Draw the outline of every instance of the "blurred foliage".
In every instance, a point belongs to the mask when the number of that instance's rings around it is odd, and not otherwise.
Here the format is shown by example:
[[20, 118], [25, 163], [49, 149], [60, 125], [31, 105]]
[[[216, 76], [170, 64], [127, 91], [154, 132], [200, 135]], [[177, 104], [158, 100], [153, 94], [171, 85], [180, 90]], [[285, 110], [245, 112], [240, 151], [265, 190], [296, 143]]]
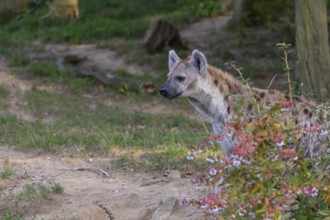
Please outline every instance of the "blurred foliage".
[[36, 9], [41, 8], [46, 6], [52, 2], [52, 0], [29, 0], [27, 1], [28, 3], [28, 7], [31, 9]]
[[[243, 33], [245, 32], [250, 34], [255, 32], [257, 30], [264, 30], [265, 27], [273, 33], [278, 33], [278, 38], [282, 40], [279, 41], [289, 42], [293, 45], [295, 45], [295, 27], [294, 23], [295, 15], [294, 1], [278, 0], [244, 0], [242, 4], [242, 12], [240, 16], [237, 16], [237, 20], [232, 19], [229, 23], [228, 27], [232, 32]], [[258, 40], [257, 41], [253, 40], [255, 44], [259, 44], [263, 42], [267, 42], [267, 40], [262, 41]]]
[[224, 8], [222, 2], [218, 0], [182, 0], [181, 3], [184, 7], [188, 8], [192, 15], [199, 17], [212, 16], [217, 15], [223, 12], [224, 10]]
[[[230, 135], [224, 137], [220, 135], [203, 142], [198, 146], [187, 156], [187, 160], [196, 160], [208, 153], [209, 168], [197, 174], [193, 182], [204, 197], [191, 200], [183, 199], [182, 203], [188, 203], [196, 205], [205, 210], [205, 214], [209, 215], [207, 219], [238, 219], [242, 220], [259, 219], [267, 220], [294, 219], [330, 219], [330, 191], [329, 186], [330, 180], [328, 164], [329, 156], [324, 154], [314, 159], [303, 157], [302, 136], [309, 138], [316, 136], [326, 138], [322, 132], [322, 125], [318, 125], [308, 128], [303, 128], [296, 126], [288, 111], [295, 112], [296, 110], [289, 102], [277, 103], [270, 109], [262, 109], [261, 116], [255, 121], [247, 122], [238, 118], [226, 125], [227, 131]], [[218, 142], [222, 140], [227, 137], [233, 146], [233, 152], [229, 157], [223, 158], [210, 154], [210, 149], [214, 149]], [[232, 109], [239, 114], [243, 108], [239, 105]], [[240, 97], [234, 97], [240, 99], [242, 104], [248, 104], [249, 100], [244, 100]], [[330, 146], [326, 139], [324, 145]], [[283, 121], [289, 122], [284, 124]]]
[[264, 25], [268, 24], [272, 22], [278, 22], [290, 24], [294, 23], [294, 1], [280, 0], [243, 0], [243, 11], [242, 18], [240, 22], [241, 23], [246, 26], [253, 26]]
[[34, 40], [40, 40], [46, 42], [57, 42], [82, 43], [91, 42], [97, 39], [107, 39], [111, 37], [137, 38], [142, 37], [147, 29], [149, 24], [153, 19], [160, 18], [167, 19], [176, 25], [192, 21], [203, 15], [211, 14], [220, 6], [215, 4], [199, 4], [197, 0], [192, 1], [164, 0], [152, 0], [148, 1], [138, 0], [133, 1], [129, 0], [101, 0], [97, 1], [79, 0], [79, 6], [80, 14], [79, 18], [70, 23], [67, 19], [56, 18], [56, 19], [45, 16], [49, 9], [50, 0], [29, 0], [29, 10], [23, 12], [13, 20], [0, 28], [0, 32], [4, 33], [0, 38], [0, 44], [5, 43], [12, 42], [19, 38], [24, 38], [25, 41]]

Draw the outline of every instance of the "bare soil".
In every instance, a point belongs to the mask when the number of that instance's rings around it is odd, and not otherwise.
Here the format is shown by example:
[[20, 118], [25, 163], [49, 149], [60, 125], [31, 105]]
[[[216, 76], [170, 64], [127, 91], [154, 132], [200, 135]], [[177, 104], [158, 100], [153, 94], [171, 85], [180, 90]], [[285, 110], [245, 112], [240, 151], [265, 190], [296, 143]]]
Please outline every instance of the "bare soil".
[[[0, 161], [1, 167], [5, 162], [15, 171], [15, 175], [11, 176], [9, 180], [1, 181], [1, 187], [6, 187], [4, 195], [20, 192], [25, 184], [36, 183], [60, 183], [64, 188], [64, 193], [55, 196], [30, 210], [26, 210], [22, 207], [28, 219], [110, 219], [105, 209], [116, 219], [134, 220], [141, 219], [150, 219], [163, 198], [174, 197], [178, 199], [185, 197], [191, 198], [196, 192], [192, 188], [189, 179], [164, 177], [160, 174], [142, 173], [138, 173], [133, 170], [120, 171], [111, 169], [109, 158], [71, 158], [51, 155], [17, 152], [3, 146], [0, 150]], [[178, 204], [176, 204], [169, 219], [196, 219], [202, 215], [193, 207], [182, 207]], [[91, 170], [78, 171], [78, 168], [84, 168], [101, 169], [111, 175], [109, 178], [99, 172], [95, 172]], [[23, 179], [22, 176], [28, 176]]]
[[[180, 33], [189, 43], [189, 47], [192, 49], [197, 49], [201, 50], [207, 54], [211, 52], [209, 43], [219, 40], [219, 36], [224, 35], [224, 28], [228, 22], [231, 18], [231, 15], [225, 15], [223, 16], [214, 17], [206, 18], [202, 19], [184, 28]], [[219, 41], [218, 44], [222, 44]], [[220, 47], [221, 49], [221, 45], [217, 45]]]
[[129, 65], [126, 61], [124, 57], [118, 56], [116, 52], [111, 50], [102, 48], [98, 48], [95, 44], [86, 44], [84, 45], [48, 45], [45, 47], [46, 51], [50, 52], [55, 58], [60, 59], [60, 57], [64, 57], [66, 55], [77, 55], [86, 59], [84, 62], [84, 66], [92, 66], [99, 69], [103, 72], [112, 72], [121, 69], [126, 70], [128, 73], [138, 75], [143, 75], [144, 69], [137, 65], [130, 63]]

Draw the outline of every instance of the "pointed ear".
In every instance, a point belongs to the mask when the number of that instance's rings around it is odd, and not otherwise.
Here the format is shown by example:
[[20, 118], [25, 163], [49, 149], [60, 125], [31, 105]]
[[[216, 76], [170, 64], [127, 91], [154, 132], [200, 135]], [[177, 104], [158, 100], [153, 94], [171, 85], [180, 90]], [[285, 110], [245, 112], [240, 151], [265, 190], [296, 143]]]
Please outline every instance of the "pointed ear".
[[206, 71], [207, 67], [207, 61], [205, 56], [204, 55], [204, 54], [197, 50], [194, 50], [192, 54], [192, 57], [190, 62], [192, 63], [194, 67], [198, 69], [199, 73], [202, 74]]
[[177, 55], [174, 50], [170, 50], [169, 53], [169, 70], [171, 70], [173, 66], [176, 62], [180, 61], [180, 59]]

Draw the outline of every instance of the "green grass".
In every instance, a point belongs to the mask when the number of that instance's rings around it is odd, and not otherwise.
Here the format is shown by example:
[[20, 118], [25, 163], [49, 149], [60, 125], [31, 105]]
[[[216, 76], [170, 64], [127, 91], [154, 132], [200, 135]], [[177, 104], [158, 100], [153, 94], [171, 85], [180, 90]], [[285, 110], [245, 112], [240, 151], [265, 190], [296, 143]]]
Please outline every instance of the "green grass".
[[63, 186], [58, 183], [45, 184], [41, 183], [32, 183], [24, 185], [24, 186], [22, 191], [16, 195], [12, 194], [9, 194], [4, 197], [4, 201], [0, 201], [0, 219], [11, 220], [23, 220], [26, 213], [33, 213], [40, 205], [46, 201], [51, 200], [55, 194], [60, 194], [64, 192]]
[[43, 83], [47, 83], [54, 82], [58, 83], [67, 82], [71, 81], [73, 78], [78, 81], [80, 80], [73, 76], [69, 69], [59, 69], [55, 61], [49, 60], [37, 60], [32, 63], [25, 68], [12, 68], [13, 72], [17, 73], [19, 75], [32, 77], [40, 79]]
[[[77, 149], [82, 152], [97, 152], [101, 154], [110, 154], [115, 153], [124, 157], [131, 153], [135, 158], [135, 155], [140, 155], [142, 159], [138, 163], [142, 165], [148, 160], [155, 162], [154, 167], [159, 168], [167, 166], [179, 166], [180, 162], [184, 160], [186, 154], [191, 146], [196, 145], [199, 141], [209, 136], [201, 123], [187, 118], [181, 115], [175, 115], [171, 117], [157, 116], [139, 112], [132, 112], [128, 109], [109, 108], [103, 105], [102, 100], [91, 100], [68, 94], [58, 93], [54, 93], [33, 89], [25, 94], [21, 101], [28, 103], [25, 107], [24, 111], [29, 112], [35, 118], [35, 122], [28, 122], [11, 115], [0, 115], [0, 129], [4, 131], [0, 135], [1, 140], [6, 143], [14, 145], [22, 149], [28, 150], [35, 149], [42, 149], [46, 151], [59, 152], [66, 148], [71, 149], [77, 152]], [[42, 122], [45, 115], [54, 119], [49, 123]]]
[[9, 94], [9, 92], [6, 86], [0, 85], [0, 107], [3, 108], [5, 107], [8, 100]]
[[79, 0], [80, 15], [78, 19], [70, 23], [62, 19], [57, 19], [43, 18], [47, 11], [46, 5], [37, 10], [30, 10], [30, 12], [22, 14], [19, 18], [4, 25], [3, 28], [5, 34], [0, 37], [0, 45], [4, 43], [14, 43], [24, 38], [24, 42], [29, 39], [40, 40], [48, 42], [66, 42], [75, 43], [90, 42], [99, 39], [107, 39], [114, 36], [129, 38], [137, 38], [142, 37], [152, 19], [157, 18], [167, 18], [175, 23], [181, 23], [197, 17], [189, 12], [191, 3], [181, 1], [169, 2], [165, 0], [154, 0], [148, 1], [138, 0], [134, 1], [128, 0], [113, 0], [115, 1], [103, 0], [97, 1]]
[[64, 190], [63, 186], [58, 183], [53, 183], [51, 186], [51, 192], [55, 194], [61, 194], [65, 191]]
[[7, 98], [7, 97], [9, 93], [9, 92], [5, 86], [1, 85], [0, 86], [0, 98]]
[[[12, 73], [20, 77], [27, 78], [27, 79], [36, 78], [38, 79], [38, 84], [50, 85], [55, 83], [64, 85], [69, 88], [76, 93], [80, 94], [83, 92], [88, 91], [89, 88], [94, 88], [96, 84], [96, 79], [85, 77], [77, 77], [71, 69], [67, 68], [60, 69], [54, 61], [50, 60], [36, 60], [26, 66], [22, 67], [16, 66], [11, 68]], [[1, 97], [1, 86], [0, 88], [0, 99]]]
[[10, 60], [9, 66], [14, 67], [20, 67], [28, 65], [30, 63], [30, 59], [27, 54], [23, 51], [12, 51], [10, 54], [11, 59]]
[[0, 170], [0, 179], [7, 179], [14, 174], [13, 168], [12, 170], [10, 167], [6, 167], [6, 166]]
[[64, 71], [59, 70], [57, 64], [54, 62], [48, 61], [50, 62], [44, 61], [39, 61], [41, 62], [36, 62], [32, 64], [28, 67], [28, 72], [29, 72], [36, 76], [41, 77], [48, 77], [53, 78], [51, 77], [56, 77], [60, 78], [66, 75], [67, 73]]
[[34, 183], [30, 184], [26, 184], [23, 189], [23, 191], [18, 196], [28, 200], [36, 200], [40, 199], [47, 200], [49, 199], [49, 192], [46, 186], [40, 183], [41, 184], [37, 184]]
[[19, 212], [15, 212], [7, 208], [0, 208], [0, 214], [1, 220], [24, 220], [24, 218], [23, 214]]
[[39, 183], [34, 183], [30, 184], [26, 184], [23, 189], [23, 191], [17, 196], [20, 197], [23, 199], [31, 200], [50, 200], [52, 195], [55, 194], [61, 194], [65, 191], [64, 190], [63, 186], [58, 183], [45, 184]]

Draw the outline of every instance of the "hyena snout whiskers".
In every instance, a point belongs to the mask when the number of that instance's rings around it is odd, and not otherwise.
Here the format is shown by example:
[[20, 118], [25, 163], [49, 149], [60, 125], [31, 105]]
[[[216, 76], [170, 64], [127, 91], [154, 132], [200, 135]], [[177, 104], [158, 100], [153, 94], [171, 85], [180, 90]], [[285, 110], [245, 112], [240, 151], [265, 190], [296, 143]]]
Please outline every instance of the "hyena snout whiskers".
[[180, 90], [179, 92], [177, 88], [174, 82], [174, 86], [171, 79], [167, 79], [165, 83], [160, 87], [159, 91], [162, 96], [166, 98], [171, 99], [175, 98], [181, 95], [182, 93]]
[[159, 90], [160, 94], [164, 96], [165, 98], [167, 96], [168, 92], [166, 84], [164, 84], [160, 86]]

